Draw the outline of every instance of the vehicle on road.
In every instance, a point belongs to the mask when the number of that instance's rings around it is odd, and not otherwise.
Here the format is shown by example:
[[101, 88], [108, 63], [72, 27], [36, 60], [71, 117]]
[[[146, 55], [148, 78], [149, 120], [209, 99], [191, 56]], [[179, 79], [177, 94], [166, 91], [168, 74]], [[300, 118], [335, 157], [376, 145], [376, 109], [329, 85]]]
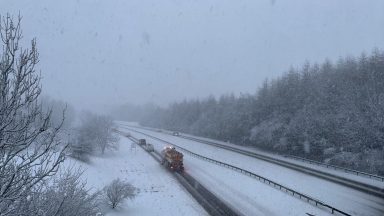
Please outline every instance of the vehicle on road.
[[183, 154], [175, 149], [175, 147], [171, 146], [166, 146], [161, 152], [162, 157], [162, 161], [161, 163], [173, 171], [177, 171], [181, 172], [184, 170], [183, 161]]
[[138, 144], [144, 146], [146, 145], [146, 140], [144, 139], [139, 139], [139, 140]]
[[144, 144], [144, 149], [148, 152], [153, 152], [154, 150], [154, 146], [152, 144], [148, 143], [145, 145]]

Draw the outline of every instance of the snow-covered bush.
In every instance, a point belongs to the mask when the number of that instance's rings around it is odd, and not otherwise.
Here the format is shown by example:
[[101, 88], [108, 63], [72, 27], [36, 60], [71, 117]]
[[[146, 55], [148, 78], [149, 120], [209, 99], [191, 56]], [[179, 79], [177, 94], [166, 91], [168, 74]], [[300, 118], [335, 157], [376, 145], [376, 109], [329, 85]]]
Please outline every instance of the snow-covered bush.
[[366, 150], [368, 151], [354, 153], [350, 152], [341, 152], [327, 159], [328, 162], [339, 166], [349, 167], [353, 169], [362, 170], [363, 170], [370, 173], [376, 173], [380, 175], [384, 175], [384, 153], [383, 151], [373, 150]]
[[107, 200], [108, 203], [113, 209], [117, 207], [124, 199], [128, 198], [133, 199], [136, 195], [136, 188], [129, 183], [121, 180], [118, 178], [114, 180], [109, 184], [109, 185], [104, 188], [104, 190]]
[[356, 168], [358, 163], [360, 160], [359, 156], [361, 155], [360, 153], [344, 152], [340, 152], [340, 153], [334, 156], [330, 159], [330, 163], [340, 165], [340, 166], [351, 167]]
[[23, 201], [19, 203], [18, 210], [16, 215], [29, 215], [44, 216], [48, 215], [65, 216], [93, 216], [100, 212], [98, 205], [99, 203], [100, 192], [92, 192], [86, 187], [86, 183], [79, 178], [83, 173], [79, 170], [71, 171], [73, 170], [69, 169], [47, 181], [44, 182], [29, 192], [27, 197], [25, 197]]

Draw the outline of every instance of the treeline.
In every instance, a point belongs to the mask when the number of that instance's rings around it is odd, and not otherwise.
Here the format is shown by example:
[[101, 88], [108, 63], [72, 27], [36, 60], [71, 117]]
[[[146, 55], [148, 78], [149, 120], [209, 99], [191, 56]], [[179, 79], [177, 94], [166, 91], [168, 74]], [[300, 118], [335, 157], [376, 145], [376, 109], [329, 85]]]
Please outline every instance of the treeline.
[[291, 154], [379, 174], [384, 175], [384, 52], [376, 49], [369, 55], [363, 54], [357, 58], [352, 57], [340, 58], [335, 64], [328, 60], [320, 64], [305, 63], [301, 68], [292, 68], [280, 78], [270, 81], [265, 81], [256, 94], [236, 96], [230, 95], [223, 96], [217, 99], [212, 97], [202, 100], [192, 100], [175, 103], [164, 109], [159, 108], [150, 110], [148, 114], [140, 119], [141, 125], [180, 131], [193, 134], [232, 142], [241, 145], [249, 145], [268, 150], [285, 154]]

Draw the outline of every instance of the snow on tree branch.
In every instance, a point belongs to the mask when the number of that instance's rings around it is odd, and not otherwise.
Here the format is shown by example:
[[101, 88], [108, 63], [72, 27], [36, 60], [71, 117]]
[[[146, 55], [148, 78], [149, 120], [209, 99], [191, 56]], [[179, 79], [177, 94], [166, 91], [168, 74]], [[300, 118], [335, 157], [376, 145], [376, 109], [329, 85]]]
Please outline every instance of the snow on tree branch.
[[39, 60], [39, 54], [36, 48], [36, 40], [31, 40], [31, 46], [28, 50], [20, 47], [19, 43], [22, 37], [21, 25], [21, 16], [15, 19], [9, 15], [0, 18], [0, 34], [2, 45], [2, 49], [0, 53], [0, 215], [11, 215], [17, 210], [15, 207], [19, 200], [32, 188], [47, 177], [54, 175], [57, 171], [60, 163], [64, 160], [65, 156], [64, 152], [66, 147], [61, 145], [57, 135], [61, 127], [61, 123], [55, 127], [50, 127], [50, 111], [42, 112], [38, 99], [41, 93], [41, 87], [40, 83], [41, 75], [35, 71], [35, 67]]

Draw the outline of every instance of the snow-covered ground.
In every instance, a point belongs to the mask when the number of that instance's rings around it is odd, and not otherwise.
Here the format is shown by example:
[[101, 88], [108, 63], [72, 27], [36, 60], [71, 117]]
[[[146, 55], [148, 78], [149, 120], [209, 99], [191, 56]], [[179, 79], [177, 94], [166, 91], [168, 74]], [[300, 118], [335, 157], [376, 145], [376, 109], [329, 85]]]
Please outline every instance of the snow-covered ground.
[[[184, 147], [196, 153], [246, 169], [308, 195], [323, 201], [328, 204], [354, 215], [384, 215], [384, 200], [382, 199], [365, 194], [359, 191], [330, 182], [276, 165], [260, 160], [235, 153], [227, 150], [221, 149], [182, 138], [160, 133], [143, 130], [144, 132]], [[196, 169], [206, 166], [207, 162], [205, 162], [200, 166], [192, 167]], [[232, 177], [238, 175], [234, 173], [227, 175]], [[143, 135], [130, 132], [133, 134], [143, 137]], [[257, 180], [252, 180], [256, 184]], [[152, 142], [156, 143], [154, 140]]]
[[73, 165], [82, 167], [85, 171], [83, 178], [87, 180], [87, 185], [96, 189], [101, 189], [115, 178], [119, 178], [127, 181], [140, 190], [138, 196], [132, 200], [126, 200], [121, 207], [116, 210], [112, 210], [107, 213], [108, 216], [143, 215], [197, 215], [208, 215], [206, 212], [195, 200], [177, 181], [173, 176], [149, 155], [139, 147], [131, 149], [132, 142], [124, 137], [120, 137], [119, 150], [113, 153], [109, 153], [103, 157], [92, 157], [90, 165], [78, 162], [70, 158], [65, 162], [67, 166]]

